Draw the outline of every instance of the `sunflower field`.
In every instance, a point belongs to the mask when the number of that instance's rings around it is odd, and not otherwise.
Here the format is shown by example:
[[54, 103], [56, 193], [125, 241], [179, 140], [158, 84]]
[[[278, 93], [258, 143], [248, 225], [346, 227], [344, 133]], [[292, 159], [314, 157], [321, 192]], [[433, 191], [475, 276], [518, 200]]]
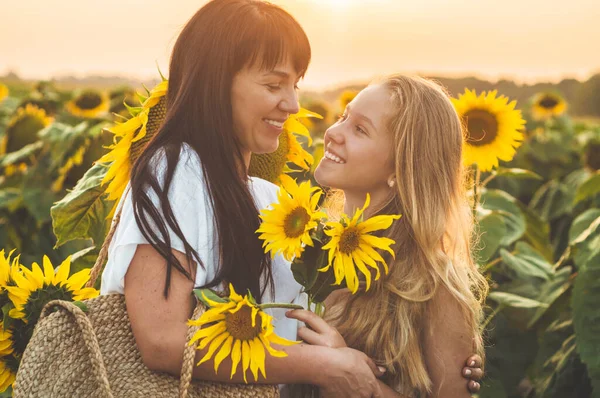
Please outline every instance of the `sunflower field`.
[[[490, 398], [537, 397], [600, 397], [600, 200], [600, 124], [569, 117], [569, 105], [559, 92], [540, 92], [527, 101], [516, 102], [496, 91], [477, 92], [469, 88], [452, 100], [467, 129], [463, 158], [470, 171], [470, 196], [477, 225], [476, 259], [492, 288], [486, 306], [486, 374], [479, 397]], [[0, 85], [0, 251], [0, 299], [3, 315], [0, 331], [0, 392], [8, 397], [23, 349], [44, 303], [55, 298], [78, 300], [94, 296], [98, 290], [83, 287], [107, 234], [118, 199], [125, 189], [133, 163], [155, 134], [165, 116], [168, 81], [163, 77], [159, 84], [141, 94], [130, 88], [67, 90], [46, 81], [31, 85]], [[279, 184], [282, 175], [290, 173], [301, 181], [312, 180], [312, 171], [323, 155], [323, 132], [357, 92], [348, 89], [331, 102], [316, 95], [301, 99], [303, 109], [286, 122], [277, 153], [252, 157], [249, 173]]]

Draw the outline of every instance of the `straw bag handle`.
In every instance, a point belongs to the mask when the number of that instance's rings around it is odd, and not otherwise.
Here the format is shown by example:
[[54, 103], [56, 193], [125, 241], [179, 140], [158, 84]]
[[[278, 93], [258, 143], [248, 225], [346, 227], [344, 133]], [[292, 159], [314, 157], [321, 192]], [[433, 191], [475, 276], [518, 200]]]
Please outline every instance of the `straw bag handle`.
[[[195, 354], [197, 343], [190, 345], [188, 343], [193, 335], [199, 328], [196, 326], [190, 326], [186, 338], [186, 344], [184, 350], [183, 362], [180, 377], [180, 398], [187, 398], [188, 392], [192, 377]], [[90, 272], [90, 277], [85, 287], [93, 287], [102, 269], [107, 256], [110, 243], [115, 233], [121, 218], [123, 207], [122, 205], [116, 214], [110, 230], [105, 239], [102, 246], [97, 259]], [[93, 358], [97, 354], [102, 357], [97, 341], [94, 334], [92, 342], [90, 339], [90, 352], [94, 352]], [[191, 319], [197, 319], [205, 310], [204, 306], [198, 301]], [[101, 366], [101, 371], [107, 383], [106, 370], [102, 361], [98, 364]], [[87, 321], [87, 326], [93, 332], [93, 328], [86, 316], [84, 321]], [[73, 306], [79, 310], [83, 314], [79, 307]], [[84, 332], [84, 341], [87, 335]], [[86, 347], [89, 343], [86, 339]], [[109, 387], [108, 391], [111, 395]]]
[[103, 360], [103, 356], [101, 351], [92, 325], [86, 314], [78, 307], [71, 302], [60, 300], [54, 300], [47, 303], [42, 310], [39, 320], [44, 318], [54, 311], [58, 306], [69, 313], [75, 321], [81, 333], [85, 347], [87, 348], [94, 375], [99, 386], [102, 398], [113, 398], [113, 396], [108, 379], [107, 372]]

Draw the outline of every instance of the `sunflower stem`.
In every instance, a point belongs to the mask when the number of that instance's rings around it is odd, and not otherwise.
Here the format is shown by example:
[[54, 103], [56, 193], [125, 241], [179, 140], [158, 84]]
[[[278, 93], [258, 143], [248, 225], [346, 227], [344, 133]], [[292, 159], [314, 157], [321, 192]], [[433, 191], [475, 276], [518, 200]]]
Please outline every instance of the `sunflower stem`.
[[286, 303], [268, 303], [264, 304], [261, 304], [257, 306], [262, 310], [272, 308], [276, 308], [295, 309], [304, 309], [304, 307], [300, 305], [296, 304]]
[[488, 183], [492, 181], [492, 180], [496, 178], [497, 175], [498, 174], [494, 173], [489, 176], [481, 183], [481, 187], [484, 188], [486, 187]]

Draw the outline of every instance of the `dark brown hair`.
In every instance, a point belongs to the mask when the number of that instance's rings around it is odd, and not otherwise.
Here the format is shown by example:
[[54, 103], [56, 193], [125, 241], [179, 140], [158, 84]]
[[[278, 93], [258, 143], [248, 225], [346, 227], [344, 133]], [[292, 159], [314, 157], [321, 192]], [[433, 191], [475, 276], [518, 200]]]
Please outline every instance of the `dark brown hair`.
[[[233, 129], [231, 94], [233, 78], [242, 68], [258, 65], [267, 71], [290, 58], [298, 75], [304, 75], [310, 60], [310, 46], [305, 33], [295, 19], [281, 8], [267, 2], [252, 0], [213, 0], [201, 8], [184, 27], [176, 42], [171, 56], [167, 102], [168, 110], [162, 127], [134, 165], [131, 183], [133, 205], [136, 221], [143, 235], [167, 262], [164, 296], [168, 296], [173, 267], [191, 280], [193, 275], [173, 256], [167, 225], [183, 242], [187, 260], [191, 265], [193, 259], [204, 268], [202, 260], [183, 235], [168, 201], [168, 194], [183, 143], [187, 143], [200, 157], [203, 174], [214, 212], [220, 262], [215, 278], [203, 287], [214, 287], [224, 283], [232, 283], [237, 292], [250, 291], [258, 301], [268, 285], [274, 289], [270, 257], [264, 254], [255, 232], [260, 222], [257, 209], [250, 191], [240, 146]], [[162, 187], [151, 161], [158, 151], [163, 151], [166, 158], [167, 168]], [[158, 209], [150, 200], [148, 189], [155, 190], [160, 202]], [[261, 274], [265, 276], [267, 283], [260, 289]]]

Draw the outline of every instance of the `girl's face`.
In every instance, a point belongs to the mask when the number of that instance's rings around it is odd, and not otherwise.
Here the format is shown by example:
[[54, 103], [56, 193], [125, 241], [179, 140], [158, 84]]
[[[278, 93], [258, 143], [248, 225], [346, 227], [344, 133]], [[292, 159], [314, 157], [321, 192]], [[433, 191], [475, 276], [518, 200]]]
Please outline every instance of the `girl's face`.
[[387, 196], [390, 189], [388, 182], [394, 174], [392, 138], [386, 127], [388, 117], [391, 113], [390, 94], [383, 85], [372, 85], [361, 91], [347, 107], [342, 117], [326, 131], [324, 140], [325, 154], [315, 171], [315, 178], [319, 184], [343, 190], [347, 197], [351, 196], [360, 197], [364, 200], [366, 194]]
[[260, 69], [259, 65], [243, 68], [233, 79], [231, 96], [232, 100], [232, 112], [234, 128], [242, 148], [242, 152], [248, 165], [251, 153], [261, 154], [274, 152], [278, 146], [278, 138], [283, 130], [282, 126], [289, 116], [299, 111], [297, 91], [297, 84], [299, 77], [294, 69], [292, 62], [289, 59], [286, 63], [282, 63], [270, 71]]

